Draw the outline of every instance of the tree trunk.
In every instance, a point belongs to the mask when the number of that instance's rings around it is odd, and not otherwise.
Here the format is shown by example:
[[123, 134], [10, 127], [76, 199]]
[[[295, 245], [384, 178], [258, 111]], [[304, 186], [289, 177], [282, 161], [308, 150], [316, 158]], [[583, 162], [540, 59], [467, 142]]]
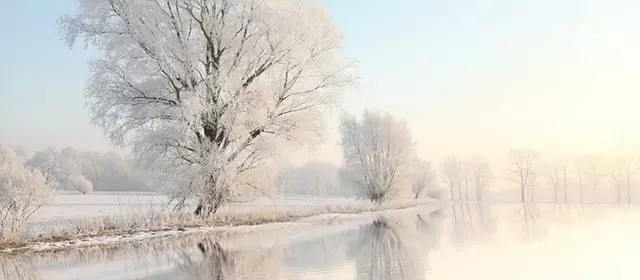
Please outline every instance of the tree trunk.
[[524, 203], [525, 201], [525, 186], [522, 186], [521, 184], [521, 202]]
[[[206, 217], [215, 214], [223, 204], [227, 201], [229, 193], [228, 189], [226, 187], [222, 187], [222, 189], [216, 189], [221, 187], [216, 187], [215, 183], [209, 182], [211, 183], [207, 184], [211, 187], [205, 191], [207, 193], [201, 193], [198, 205], [194, 211], [194, 215], [202, 217]], [[214, 181], [213, 177], [211, 180]]]
[[453, 201], [455, 197], [455, 191], [453, 186], [450, 186], [450, 197], [451, 201]]

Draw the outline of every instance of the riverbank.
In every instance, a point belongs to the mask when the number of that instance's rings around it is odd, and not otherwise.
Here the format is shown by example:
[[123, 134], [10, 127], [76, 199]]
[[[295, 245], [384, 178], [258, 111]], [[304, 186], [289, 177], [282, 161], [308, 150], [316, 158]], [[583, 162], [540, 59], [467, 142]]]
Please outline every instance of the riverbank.
[[238, 213], [231, 212], [218, 214], [208, 218], [197, 217], [189, 213], [180, 213], [171, 211], [155, 210], [135, 215], [129, 215], [93, 218], [84, 220], [71, 228], [64, 227], [51, 229], [38, 233], [27, 233], [0, 241], [0, 252], [11, 254], [36, 251], [47, 251], [71, 248], [86, 247], [136, 242], [154, 238], [167, 238], [209, 231], [221, 228], [232, 227], [262, 225], [294, 222], [306, 218], [331, 214], [356, 214], [396, 209], [404, 209], [424, 205], [435, 204], [434, 200], [404, 200], [391, 202], [381, 205], [362, 204], [350, 205], [331, 205], [323, 207], [313, 207], [308, 209], [280, 210]]

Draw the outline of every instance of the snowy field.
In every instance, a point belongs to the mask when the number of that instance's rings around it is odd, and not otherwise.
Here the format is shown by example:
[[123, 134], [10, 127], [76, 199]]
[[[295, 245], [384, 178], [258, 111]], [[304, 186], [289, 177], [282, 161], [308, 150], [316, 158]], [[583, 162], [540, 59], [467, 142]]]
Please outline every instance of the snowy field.
[[[76, 222], [84, 219], [97, 217], [131, 215], [139, 214], [153, 210], [161, 210], [165, 206], [169, 199], [166, 195], [136, 192], [95, 192], [87, 195], [83, 195], [73, 192], [62, 192], [55, 195], [51, 202], [35, 214], [29, 227], [34, 231], [43, 231], [50, 227], [72, 226]], [[236, 212], [285, 210], [289, 210], [305, 208], [322, 207], [333, 205], [347, 205], [368, 204], [367, 202], [348, 198], [324, 198], [302, 197], [286, 197], [288, 198], [269, 199], [265, 198], [251, 201], [230, 203], [224, 207], [220, 211]]]

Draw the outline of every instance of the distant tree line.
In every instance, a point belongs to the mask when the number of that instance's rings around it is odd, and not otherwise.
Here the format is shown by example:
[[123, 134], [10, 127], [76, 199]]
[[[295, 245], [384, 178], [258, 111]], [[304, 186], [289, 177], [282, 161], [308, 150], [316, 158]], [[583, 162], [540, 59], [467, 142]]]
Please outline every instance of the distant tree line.
[[83, 151], [73, 147], [66, 147], [61, 149], [49, 148], [35, 152], [33, 155], [29, 156], [27, 150], [18, 146], [13, 146], [13, 150], [24, 159], [23, 165], [39, 170], [48, 176], [50, 180], [55, 180], [58, 184], [58, 189], [67, 190], [76, 190], [84, 194], [94, 191], [147, 191], [156, 190], [151, 183], [153, 176], [144, 170], [135, 167], [132, 161], [117, 152], [100, 153], [92, 151]]

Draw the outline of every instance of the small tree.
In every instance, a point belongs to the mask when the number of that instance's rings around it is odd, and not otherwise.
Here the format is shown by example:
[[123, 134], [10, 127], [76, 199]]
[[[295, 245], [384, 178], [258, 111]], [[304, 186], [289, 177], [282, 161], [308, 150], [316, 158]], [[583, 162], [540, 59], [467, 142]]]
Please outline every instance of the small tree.
[[413, 173], [412, 178], [413, 182], [412, 187], [415, 199], [419, 198], [423, 191], [432, 187], [435, 176], [431, 163], [427, 161], [421, 160], [417, 160], [414, 164], [413, 169]]
[[522, 149], [523, 150], [511, 150], [509, 153], [510, 167], [506, 169], [509, 173], [509, 179], [517, 183], [520, 189], [520, 198], [521, 202], [525, 202], [526, 193], [526, 189], [533, 187], [535, 166], [539, 157], [538, 151]]
[[448, 188], [450, 192], [450, 199], [453, 200], [455, 199], [455, 193], [458, 189], [458, 198], [461, 199], [461, 193], [460, 188], [461, 184], [462, 164], [461, 160], [457, 156], [451, 155], [446, 157], [443, 163], [443, 178], [446, 183]]
[[587, 174], [586, 176], [587, 169], [586, 162], [581, 158], [576, 158], [573, 163], [573, 172], [572, 172], [575, 176], [575, 182], [578, 188], [579, 194], [579, 199], [581, 204], [585, 203], [584, 202], [584, 188], [587, 183]]
[[553, 202], [557, 202], [559, 201], [558, 196], [561, 183], [562, 179], [561, 170], [560, 166], [557, 161], [553, 161], [547, 164], [547, 174], [549, 183], [551, 186], [553, 193], [554, 191], [553, 198]]
[[621, 203], [622, 199], [621, 198], [623, 190], [623, 186], [626, 187], [627, 195], [627, 202], [631, 203], [632, 199], [631, 186], [634, 178], [635, 172], [634, 159], [630, 156], [626, 155], [622, 155], [614, 158], [611, 163], [610, 169], [610, 173], [613, 183], [616, 187], [617, 191], [617, 202]]
[[482, 200], [483, 195], [485, 191], [489, 186], [493, 177], [493, 173], [491, 168], [489, 164], [482, 158], [476, 157], [471, 160], [468, 164], [470, 170], [472, 181], [474, 185], [476, 192], [476, 198], [478, 201]]
[[361, 196], [365, 197], [376, 203], [380, 203], [397, 195], [402, 189], [410, 174], [411, 161], [414, 157], [413, 150], [413, 145], [410, 132], [404, 121], [395, 119], [391, 115], [368, 111], [364, 111], [361, 121], [345, 114], [340, 128], [342, 135], [341, 144], [343, 148], [345, 166], [352, 174]]
[[27, 167], [21, 163], [24, 161], [12, 150], [6, 146], [0, 144], [0, 239], [12, 237], [22, 229], [29, 218], [47, 203], [56, 185], [55, 181], [48, 181], [46, 176], [40, 171], [32, 167]]
[[586, 165], [586, 172], [587, 180], [592, 188], [593, 196], [593, 202], [595, 202], [598, 196], [602, 173], [601, 169], [602, 161], [602, 157], [598, 155], [590, 155], [585, 157]]

